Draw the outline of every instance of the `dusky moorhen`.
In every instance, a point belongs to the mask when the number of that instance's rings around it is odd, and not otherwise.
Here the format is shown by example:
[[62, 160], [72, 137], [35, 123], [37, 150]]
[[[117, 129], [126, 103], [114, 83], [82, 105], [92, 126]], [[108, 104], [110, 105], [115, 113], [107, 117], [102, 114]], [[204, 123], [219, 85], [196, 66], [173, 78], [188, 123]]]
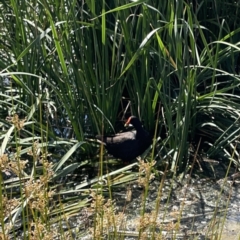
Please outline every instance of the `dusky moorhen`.
[[141, 123], [137, 117], [133, 116], [130, 116], [125, 124], [125, 126], [127, 126], [131, 124], [136, 129], [134, 130], [121, 133], [111, 136], [96, 136], [97, 139], [104, 143], [105, 146], [108, 151], [108, 153], [112, 155], [116, 158], [118, 158], [124, 161], [125, 162], [129, 162], [140, 155], [151, 145], [152, 141], [152, 139], [149, 133], [143, 129]]

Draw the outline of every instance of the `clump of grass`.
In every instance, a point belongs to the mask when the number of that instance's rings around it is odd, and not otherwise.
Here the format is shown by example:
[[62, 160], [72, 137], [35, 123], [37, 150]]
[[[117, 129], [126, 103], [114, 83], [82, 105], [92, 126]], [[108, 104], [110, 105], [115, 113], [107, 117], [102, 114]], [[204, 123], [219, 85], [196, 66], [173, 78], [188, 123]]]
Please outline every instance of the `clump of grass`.
[[[4, 135], [4, 139], [1, 145], [0, 166], [1, 175], [0, 196], [0, 220], [3, 239], [11, 239], [17, 236], [18, 228], [22, 227], [21, 235], [23, 239], [53, 239], [61, 236], [63, 237], [69, 235], [68, 231], [58, 231], [57, 228], [61, 229], [61, 225], [52, 227], [54, 222], [60, 222], [68, 216], [69, 208], [66, 208], [67, 203], [61, 203], [61, 195], [57, 189], [57, 185], [53, 184], [53, 179], [57, 179], [64, 176], [75, 169], [78, 165], [71, 166], [71, 169], [59, 169], [55, 171], [56, 167], [51, 160], [51, 154], [47, 152], [47, 147], [52, 145], [43, 141], [44, 137], [40, 138], [41, 142], [35, 140], [35, 136], [26, 138], [26, 134], [32, 134], [23, 128], [29, 124], [27, 118], [21, 119], [15, 113], [12, 117], [8, 117], [9, 128]], [[70, 199], [69, 203], [75, 203], [77, 200]], [[15, 147], [8, 148], [11, 143]], [[57, 197], [60, 203], [55, 202]], [[80, 199], [79, 204], [83, 204]], [[64, 164], [65, 160], [60, 163]]]
[[18, 176], [21, 176], [22, 172], [25, 168], [27, 163], [28, 163], [28, 160], [21, 160], [17, 161], [9, 160], [8, 155], [6, 154], [2, 154], [4, 155], [0, 156], [0, 161], [1, 171], [8, 175], [9, 173], [10, 175], [9, 171], [12, 172]]
[[35, 240], [40, 239], [45, 240], [56, 239], [59, 235], [57, 231], [58, 230], [49, 229], [49, 226], [39, 218], [37, 219], [39, 220], [32, 221], [29, 225], [30, 229], [29, 234], [27, 237], [31, 240]]
[[138, 183], [140, 186], [144, 186], [146, 190], [147, 189], [149, 185], [149, 182], [155, 178], [155, 174], [153, 172], [153, 168], [157, 161], [153, 160], [149, 162], [145, 162], [144, 160], [140, 159], [139, 160], [139, 174]]
[[89, 195], [92, 197], [92, 201], [91, 205], [87, 209], [87, 211], [93, 214], [94, 220], [94, 226], [89, 229], [89, 230], [91, 234], [94, 239], [102, 239], [103, 236], [110, 235], [115, 235], [120, 227], [122, 227], [125, 222], [126, 218], [126, 215], [122, 212], [116, 213], [115, 204], [111, 199], [107, 199], [105, 200], [102, 194], [98, 194], [95, 192], [93, 192]]
[[[100, 239], [105, 236], [113, 236], [116, 238], [121, 239], [125, 235], [129, 234], [127, 230], [128, 226], [128, 216], [126, 212], [122, 211], [116, 211], [116, 204], [113, 200], [109, 199], [105, 199], [101, 193], [95, 191], [91, 193], [92, 201], [91, 206], [85, 211], [91, 212], [93, 220], [93, 227], [89, 229], [91, 234], [94, 239]], [[136, 182], [139, 186], [143, 187], [142, 200], [143, 207], [141, 211], [139, 210], [140, 216], [135, 219], [133, 225], [137, 226], [136, 227], [135, 233], [129, 233], [137, 236], [138, 234], [139, 239], [147, 239], [151, 235], [156, 239], [162, 239], [162, 234], [154, 231], [163, 227], [162, 223], [158, 219], [158, 213], [159, 207], [150, 213], [146, 213], [145, 210], [146, 199], [148, 195], [148, 191], [149, 183], [155, 178], [155, 174], [153, 173], [153, 169], [156, 162], [154, 160], [147, 162], [139, 158], [138, 160], [139, 164], [138, 176], [139, 176]], [[127, 197], [129, 190], [129, 186], [126, 189], [126, 201], [130, 201]], [[162, 184], [159, 188], [162, 190]], [[160, 200], [160, 194], [158, 200], [156, 201]]]
[[[68, 217], [72, 214], [76, 214], [84, 205], [79, 204], [81, 197], [77, 198], [78, 192], [84, 187], [89, 186], [89, 189], [83, 189], [88, 192], [91, 188], [90, 194], [86, 193], [86, 198], [91, 196], [91, 203], [89, 207], [85, 208], [88, 213], [88, 218], [93, 220], [88, 231], [94, 239], [99, 239], [112, 236], [116, 239], [123, 238], [124, 235], [132, 235], [127, 232], [128, 226], [128, 215], [126, 211], [118, 211], [116, 207], [116, 200], [113, 200], [109, 191], [109, 198], [104, 192], [104, 188], [98, 184], [90, 186], [98, 181], [91, 181], [76, 186], [76, 190], [67, 191], [63, 186], [60, 191], [53, 182], [54, 177], [59, 178], [63, 175], [66, 170], [64, 166], [67, 156], [65, 154], [61, 162], [62, 170], [59, 164], [55, 165], [47, 159], [51, 156], [45, 147], [41, 147], [43, 144], [36, 141], [32, 141], [31, 147], [25, 149], [23, 145], [21, 150], [18, 137], [24, 131], [24, 127], [28, 122], [26, 121], [21, 125], [22, 120], [14, 115], [12, 125], [16, 131], [17, 146], [15, 149], [16, 152], [11, 159], [7, 154], [0, 155], [1, 171], [7, 173], [13, 173], [18, 177], [13, 185], [4, 180], [0, 188], [1, 193], [0, 206], [2, 208], [0, 219], [2, 226], [3, 235], [5, 239], [10, 238], [16, 234], [15, 227], [17, 220], [22, 220], [23, 232], [23, 239], [53, 239], [61, 236], [64, 239], [74, 238], [70, 228], [62, 230], [62, 221], [68, 222]], [[150, 182], [156, 177], [155, 160], [145, 161], [141, 159], [138, 162], [139, 170], [135, 173], [129, 166], [115, 172], [118, 177], [118, 182], [115, 180], [111, 182], [110, 176], [112, 176], [113, 172], [100, 177], [108, 180], [108, 189], [111, 191], [112, 184], [118, 184], [125, 176], [129, 180], [137, 179], [137, 184], [143, 187], [142, 196], [142, 206], [139, 210], [139, 216], [134, 220], [135, 232], [133, 235], [139, 239], [161, 239], [170, 234], [174, 240], [179, 236], [178, 234], [181, 230], [181, 220], [184, 203], [179, 211], [173, 212], [171, 216], [177, 215], [176, 221], [164, 222], [164, 217], [159, 219], [160, 208], [168, 208], [161, 205], [161, 198], [167, 173], [167, 166], [157, 190], [156, 204], [154, 209], [146, 212], [147, 200], [150, 194], [149, 190]], [[28, 164], [32, 164], [32, 170], [29, 175], [26, 170]], [[61, 192], [69, 198], [67, 201], [61, 198]], [[17, 187], [19, 194], [13, 194], [12, 190]], [[29, 160], [22, 160], [22, 157], [27, 155]], [[58, 226], [53, 227], [54, 221]], [[72, 200], [70, 194], [73, 194], [74, 198]], [[22, 151], [26, 154], [22, 156]], [[126, 172], [127, 170], [133, 173]]]
[[[0, 189], [1, 193], [0, 205], [1, 211], [0, 220], [2, 227], [2, 232], [4, 235], [4, 239], [7, 239], [9, 235], [15, 235], [14, 226], [19, 219], [20, 215], [23, 222], [23, 229], [24, 238], [33, 239], [52, 239], [58, 235], [54, 230], [49, 228], [49, 212], [52, 210], [49, 207], [55, 191], [49, 189], [48, 185], [53, 175], [52, 168], [53, 164], [47, 161], [44, 154], [39, 158], [44, 170], [41, 176], [37, 176], [33, 173], [30, 177], [25, 171], [27, 166], [28, 160], [20, 160], [19, 153], [19, 149], [11, 160], [6, 153], [0, 156], [0, 161], [1, 171], [7, 175], [13, 175], [17, 176], [13, 182], [12, 187], [9, 182], [5, 184], [3, 180]], [[23, 128], [23, 121], [19, 120], [17, 115], [13, 117], [13, 122], [18, 132]], [[14, 193], [14, 189], [18, 189], [19, 194]], [[28, 155], [33, 155], [29, 150]], [[30, 219], [27, 222], [26, 219]]]

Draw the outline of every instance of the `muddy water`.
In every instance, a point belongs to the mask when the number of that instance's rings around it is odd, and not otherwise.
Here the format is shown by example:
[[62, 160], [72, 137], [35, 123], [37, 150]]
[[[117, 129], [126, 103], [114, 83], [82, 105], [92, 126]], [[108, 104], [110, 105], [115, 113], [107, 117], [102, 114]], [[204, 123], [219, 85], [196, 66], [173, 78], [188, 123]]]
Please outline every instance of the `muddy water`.
[[[195, 239], [202, 239], [231, 240], [240, 239], [240, 180], [238, 177], [233, 180], [230, 176], [234, 174], [235, 170], [233, 168], [226, 178], [225, 175], [225, 170], [221, 172], [214, 170], [214, 176], [209, 177], [199, 176], [199, 173], [188, 175], [183, 179], [166, 179], [162, 181], [163, 177], [154, 180], [150, 183], [145, 206], [145, 211], [150, 218], [157, 209], [156, 220], [154, 224], [154, 230], [156, 234], [154, 238], [151, 237], [152, 229], [150, 228], [151, 224], [144, 229], [145, 232], [150, 234], [150, 237], [145, 239]], [[116, 213], [123, 212], [125, 219], [119, 227], [117, 225], [118, 233], [122, 233], [123, 237], [121, 239], [129, 240], [138, 239], [139, 229], [139, 221], [143, 206], [144, 188], [140, 186], [135, 182], [130, 184], [124, 184], [113, 189], [113, 198], [116, 204]], [[91, 226], [92, 223], [86, 212], [82, 215], [82, 219], [75, 217], [71, 221], [80, 228], [83, 232]], [[82, 239], [89, 240], [93, 238], [87, 233], [83, 237], [75, 239]], [[110, 236], [106, 236], [106, 239], [115, 239]]]
[[[165, 239], [224, 239], [222, 240], [240, 239], [240, 181], [235, 180], [234, 182], [226, 178], [221, 179], [217, 181], [212, 179], [191, 178], [187, 175], [185, 179], [181, 182], [170, 180], [165, 180], [163, 186], [159, 203], [159, 210], [157, 216], [157, 222], [161, 223], [161, 227], [156, 228], [156, 232], [161, 232], [161, 236]], [[127, 229], [126, 239], [137, 239], [138, 233], [137, 223], [139, 218], [142, 207], [143, 189], [139, 189], [136, 185], [129, 185], [127, 189], [131, 188], [132, 200], [126, 203], [126, 196], [123, 192], [115, 193], [114, 196], [118, 206], [118, 211], [123, 211], [127, 216]], [[156, 180], [150, 184], [146, 207], [146, 211], [151, 216], [156, 208], [156, 199], [158, 199], [158, 190], [161, 182]]]

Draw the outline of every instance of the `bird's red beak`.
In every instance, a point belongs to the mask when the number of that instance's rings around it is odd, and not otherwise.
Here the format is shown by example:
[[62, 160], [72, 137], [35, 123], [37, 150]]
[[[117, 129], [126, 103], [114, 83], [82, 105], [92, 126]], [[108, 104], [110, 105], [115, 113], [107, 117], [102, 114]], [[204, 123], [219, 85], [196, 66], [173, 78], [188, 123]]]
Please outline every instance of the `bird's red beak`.
[[124, 126], [125, 126], [125, 127], [130, 125], [131, 119], [131, 117], [129, 117]]

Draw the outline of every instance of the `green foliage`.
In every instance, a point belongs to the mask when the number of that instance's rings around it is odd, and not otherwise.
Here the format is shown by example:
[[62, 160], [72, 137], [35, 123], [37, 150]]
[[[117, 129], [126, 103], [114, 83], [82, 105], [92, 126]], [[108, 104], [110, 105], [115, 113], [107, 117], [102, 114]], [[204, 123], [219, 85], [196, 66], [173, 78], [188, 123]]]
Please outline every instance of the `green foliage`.
[[[232, 3], [225, 1], [158, 1], [154, 0], [124, 1], [113, 0], [109, 1], [75, 1], [61, 0], [23, 1], [0, 1], [0, 26], [1, 30], [0, 69], [1, 82], [0, 105], [2, 135], [1, 154], [4, 154], [10, 145], [29, 146], [20, 151], [19, 157], [26, 153], [35, 140], [39, 140], [46, 148], [62, 143], [66, 151], [60, 161], [53, 167], [54, 173], [50, 181], [59, 179], [88, 162], [76, 163], [70, 159], [79, 147], [91, 153], [84, 141], [85, 134], [94, 134], [104, 132], [113, 132], [115, 122], [130, 113], [139, 116], [148, 130], [155, 131], [156, 147], [154, 158], [158, 161], [169, 160], [172, 173], [188, 171], [190, 162], [190, 148], [199, 144], [207, 156], [223, 156], [239, 165], [238, 146], [240, 106], [239, 95], [239, 54], [240, 50], [239, 35], [239, 6], [236, 1]], [[14, 138], [14, 129], [5, 118], [16, 113], [26, 118], [25, 128], [22, 134]], [[57, 138], [55, 125], [60, 125], [61, 136], [66, 137], [63, 132], [66, 126], [73, 129], [71, 136], [77, 139], [66, 144], [65, 140]], [[134, 173], [123, 177], [122, 181], [136, 178]], [[28, 177], [35, 175], [35, 168], [33, 164], [32, 175], [24, 174]], [[21, 209], [26, 206], [28, 200], [24, 199]], [[7, 79], [10, 83], [4, 84]]]

